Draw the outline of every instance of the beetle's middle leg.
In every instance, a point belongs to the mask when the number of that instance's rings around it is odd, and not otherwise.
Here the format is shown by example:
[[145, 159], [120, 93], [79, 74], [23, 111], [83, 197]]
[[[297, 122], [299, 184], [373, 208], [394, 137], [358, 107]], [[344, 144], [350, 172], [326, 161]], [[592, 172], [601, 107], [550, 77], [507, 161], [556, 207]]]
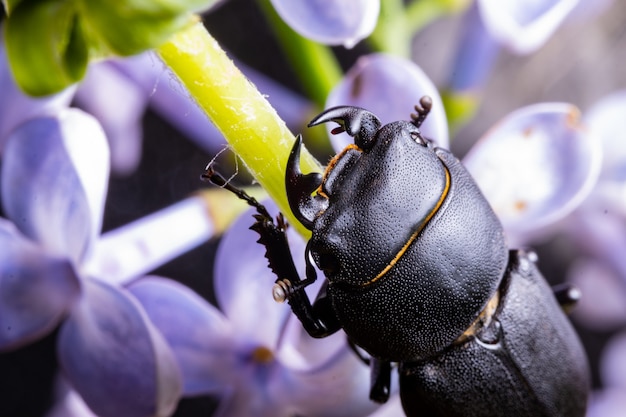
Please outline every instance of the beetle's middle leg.
[[288, 243], [286, 233], [287, 225], [282, 214], [278, 215], [275, 222], [263, 205], [242, 190], [231, 185], [209, 165], [201, 178], [225, 189], [233, 193], [256, 209], [255, 222], [250, 228], [260, 234], [258, 242], [266, 248], [265, 256], [271, 269], [277, 277], [272, 293], [275, 300], [280, 302], [287, 301], [309, 335], [319, 338], [328, 336], [341, 328], [334, 315], [330, 301], [326, 296], [325, 287], [321, 291], [313, 306], [304, 289], [316, 280], [316, 272], [310, 259], [308, 244], [306, 251], [306, 277], [303, 281], [297, 272]]

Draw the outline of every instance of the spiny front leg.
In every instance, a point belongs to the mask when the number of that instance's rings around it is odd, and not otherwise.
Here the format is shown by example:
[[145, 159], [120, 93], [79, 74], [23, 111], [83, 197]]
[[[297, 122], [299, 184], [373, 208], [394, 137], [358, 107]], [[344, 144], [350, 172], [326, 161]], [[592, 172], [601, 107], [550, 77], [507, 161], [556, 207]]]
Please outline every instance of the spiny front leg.
[[306, 279], [302, 280], [297, 272], [289, 246], [286, 234], [287, 225], [282, 214], [278, 215], [275, 222], [263, 205], [242, 190], [231, 185], [209, 165], [201, 178], [231, 192], [256, 209], [255, 222], [250, 228], [258, 233], [260, 237], [257, 242], [265, 246], [265, 256], [271, 269], [277, 277], [272, 293], [275, 300], [280, 302], [287, 301], [293, 312], [302, 323], [306, 331], [313, 337], [325, 337], [340, 329], [338, 322], [334, 318], [331, 304], [324, 296], [317, 299], [314, 306], [310, 302], [304, 288], [316, 281], [316, 272], [310, 260], [308, 246], [306, 254]]

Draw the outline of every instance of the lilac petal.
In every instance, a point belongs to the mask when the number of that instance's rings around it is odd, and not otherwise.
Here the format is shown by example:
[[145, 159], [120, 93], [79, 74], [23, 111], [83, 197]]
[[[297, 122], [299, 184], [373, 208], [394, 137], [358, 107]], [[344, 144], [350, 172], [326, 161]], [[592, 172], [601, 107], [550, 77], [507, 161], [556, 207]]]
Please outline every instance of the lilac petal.
[[370, 417], [393, 417], [400, 416], [404, 413], [399, 395], [394, 395], [383, 405], [377, 410], [373, 413], [368, 416]]
[[340, 351], [346, 348], [346, 336], [344, 332], [340, 331], [330, 336], [320, 339], [311, 337], [304, 329], [301, 323], [295, 315], [291, 315], [288, 320], [286, 325], [283, 330], [276, 355], [283, 364], [291, 369], [308, 370], [320, 367], [332, 360], [332, 358], [337, 356]]
[[89, 408], [77, 392], [73, 390], [68, 391], [62, 399], [55, 404], [52, 408], [44, 417], [98, 417]]
[[317, 368], [303, 371], [292, 370], [279, 379], [274, 393], [279, 398], [283, 398], [297, 411], [296, 415], [311, 415], [329, 417], [350, 415], [351, 416], [365, 416], [377, 409], [379, 405], [369, 400], [370, 380], [370, 369], [346, 346], [326, 363]]
[[612, 331], [626, 324], [626, 283], [618, 277], [612, 269], [605, 263], [596, 260], [589, 259], [577, 261], [569, 268], [567, 280], [581, 290], [582, 296], [571, 315], [576, 322], [588, 328], [598, 331]]
[[257, 387], [244, 385], [237, 388], [221, 398], [219, 406], [213, 416], [214, 417], [248, 416], [261, 417], [291, 417], [296, 415], [288, 406], [278, 403], [267, 397], [265, 387]]
[[108, 150], [105, 136], [97, 121], [91, 116], [77, 109], [64, 109], [54, 116], [40, 117], [26, 122], [13, 131], [6, 145], [2, 167], [1, 189], [4, 208], [7, 215], [25, 235], [39, 242], [49, 249], [68, 256], [75, 261], [79, 260], [100, 230], [109, 170]]
[[76, 306], [61, 328], [58, 340], [59, 365], [75, 390], [79, 393], [90, 408], [101, 417], [167, 416], [172, 413], [177, 404], [182, 387], [181, 376], [173, 354], [163, 337], [149, 320], [138, 302], [125, 291], [94, 280], [85, 280], [84, 285], [84, 296]]
[[492, 72], [493, 67], [501, 49], [501, 47], [487, 31], [479, 14], [477, 4], [473, 3], [465, 14], [463, 20], [463, 26], [459, 36], [456, 52], [447, 88], [456, 93], [473, 93], [483, 88]]
[[586, 415], [586, 417], [623, 417], [626, 406], [626, 399], [625, 390], [617, 388], [609, 388], [598, 391], [594, 391], [591, 395]]
[[[231, 322], [238, 333], [245, 335], [247, 340], [272, 349], [277, 343], [279, 334], [291, 312], [288, 305], [276, 303], [271, 294], [276, 277], [272, 273], [264, 256], [265, 248], [256, 242], [259, 236], [256, 232], [249, 230], [254, 221], [250, 210], [240, 216], [224, 235], [216, 255], [214, 271], [216, 296], [221, 309]], [[289, 235], [293, 256], [302, 278], [304, 270], [304, 242], [295, 233]], [[273, 203], [268, 203], [267, 207], [270, 213], [277, 211]]]
[[122, 285], [146, 273], [204, 242], [213, 235], [215, 227], [205, 200], [200, 196], [193, 196], [171, 206], [104, 234], [94, 244], [90, 256], [84, 260], [83, 269], [90, 275], [110, 283]]
[[0, 290], [0, 351], [18, 348], [43, 336], [55, 328], [69, 310], [80, 293], [80, 283], [70, 262], [65, 259], [50, 256], [27, 240], [23, 238], [10, 222], [0, 218]]
[[142, 305], [151, 320], [164, 336], [173, 351], [183, 376], [183, 394], [187, 396], [217, 392], [232, 382], [236, 368], [234, 352], [232, 328], [221, 313], [190, 289], [174, 281], [157, 277], [145, 277], [131, 284], [129, 289]]
[[571, 13], [568, 19], [569, 22], [573, 21], [577, 23], [581, 23], [588, 22], [596, 18], [608, 10], [615, 2], [615, 0], [579, 0], [576, 6]]
[[626, 286], [626, 252], [626, 224], [623, 217], [602, 209], [590, 209], [587, 204], [580, 209], [576, 211], [565, 225], [568, 233], [572, 236], [572, 240], [588, 253], [599, 261], [606, 264], [607, 268], [621, 280], [621, 285]]
[[624, 138], [626, 134], [626, 129], [623, 119], [626, 112], [626, 89], [609, 95], [605, 97], [595, 104], [585, 113], [584, 120], [586, 126], [599, 138], [603, 148], [603, 158], [601, 176], [602, 180], [621, 182], [622, 183], [626, 182], [626, 148], [624, 145]]
[[[433, 108], [420, 129], [425, 136], [435, 141], [441, 147], [448, 148], [448, 129], [446, 116], [442, 101], [436, 87], [423, 71], [412, 61], [391, 55], [383, 54], [371, 54], [360, 58], [336, 87], [330, 93], [326, 103], [327, 108], [342, 105], [350, 105], [364, 108], [375, 114], [384, 124], [400, 120], [410, 120], [410, 114], [414, 112], [414, 107], [423, 95], [429, 95], [433, 101]], [[338, 151], [354, 141], [345, 132], [332, 138], [333, 148]], [[336, 127], [328, 125], [329, 131]]]
[[13, 129], [24, 121], [39, 115], [46, 114], [52, 114], [60, 109], [68, 106], [73, 96], [76, 89], [74, 86], [68, 88], [57, 94], [42, 98], [32, 98], [23, 93], [16, 85], [10, 70], [6, 56], [3, 38], [4, 31], [0, 29], [0, 140], [0, 152], [2, 151], [8, 135]]
[[116, 174], [126, 175], [132, 173], [137, 167], [140, 161], [143, 137], [142, 118], [148, 102], [148, 94], [143, 91], [132, 82], [122, 75], [105, 61], [91, 65], [76, 94], [77, 101], [80, 106], [98, 119], [103, 127], [110, 145], [111, 161], [111, 168]]
[[295, 31], [303, 36], [324, 44], [335, 45], [343, 45], [348, 48], [353, 47], [358, 42], [371, 34], [376, 25], [380, 8], [380, 0], [310, 0], [305, 2], [289, 0], [271, 0], [274, 7], [283, 20]]
[[522, 108], [510, 114], [486, 134], [471, 150], [463, 161], [503, 223], [512, 243], [524, 242], [569, 213], [580, 204], [589, 193], [597, 180], [600, 167], [601, 150], [598, 141], [580, 125], [578, 108], [564, 103], [543, 103]]
[[494, 37], [505, 46], [514, 52], [520, 54], [525, 54], [533, 52], [542, 46], [557, 29], [577, 4], [579, 0], [539, 0], [530, 2], [525, 0], [511, 0], [507, 1], [497, 0], [478, 0], [481, 14], [486, 27]]
[[618, 388], [626, 392], [626, 332], [622, 331], [611, 338], [605, 347], [600, 362], [600, 372], [602, 381], [604, 387]]

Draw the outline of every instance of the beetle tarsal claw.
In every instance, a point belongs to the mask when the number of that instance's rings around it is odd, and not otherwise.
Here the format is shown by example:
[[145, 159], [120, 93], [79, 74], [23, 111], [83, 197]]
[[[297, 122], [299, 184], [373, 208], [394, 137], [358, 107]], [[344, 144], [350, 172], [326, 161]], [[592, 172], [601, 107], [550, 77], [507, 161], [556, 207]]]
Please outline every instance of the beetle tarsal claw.
[[274, 285], [272, 289], [272, 295], [275, 302], [282, 303], [288, 299], [289, 295], [292, 291], [291, 282], [287, 279], [282, 279], [277, 281]]

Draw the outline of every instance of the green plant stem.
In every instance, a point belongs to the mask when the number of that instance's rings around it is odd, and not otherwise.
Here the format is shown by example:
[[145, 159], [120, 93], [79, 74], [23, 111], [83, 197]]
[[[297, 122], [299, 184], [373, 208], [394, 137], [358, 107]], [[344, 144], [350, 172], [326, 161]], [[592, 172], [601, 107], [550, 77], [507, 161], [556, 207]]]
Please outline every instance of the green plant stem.
[[411, 51], [411, 43], [412, 35], [407, 26], [408, 22], [404, 4], [402, 0], [387, 0], [381, 1], [379, 18], [375, 29], [368, 39], [369, 43], [373, 49], [379, 52], [385, 52], [409, 58]]
[[[188, 90], [191, 95], [224, 136], [233, 150], [237, 154], [254, 177], [263, 187], [285, 215], [290, 223], [304, 236], [309, 236], [310, 232], [301, 225], [292, 214], [287, 201], [284, 180], [287, 159], [294, 141], [294, 136], [269, 103], [251, 82], [245, 77], [201, 23], [195, 23], [175, 35], [156, 51]], [[301, 151], [301, 167], [303, 172], [320, 171], [320, 165], [305, 148]]]
[[407, 6], [406, 17], [409, 26], [409, 30], [414, 34], [435, 20], [444, 16], [463, 12], [471, 4], [471, 0], [415, 0]]

